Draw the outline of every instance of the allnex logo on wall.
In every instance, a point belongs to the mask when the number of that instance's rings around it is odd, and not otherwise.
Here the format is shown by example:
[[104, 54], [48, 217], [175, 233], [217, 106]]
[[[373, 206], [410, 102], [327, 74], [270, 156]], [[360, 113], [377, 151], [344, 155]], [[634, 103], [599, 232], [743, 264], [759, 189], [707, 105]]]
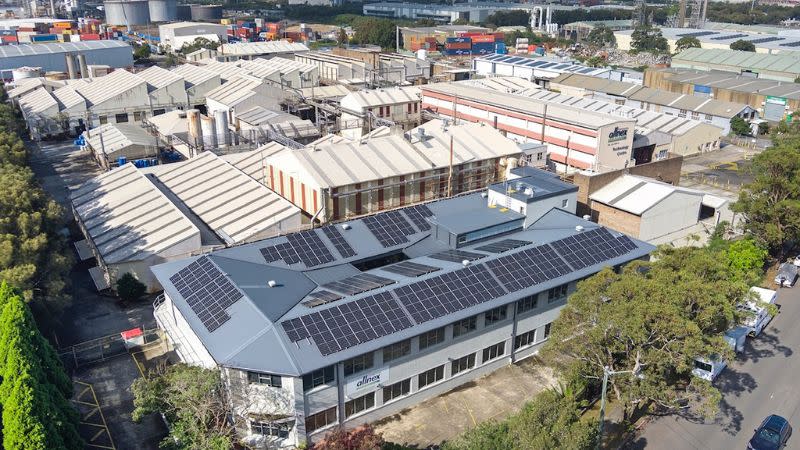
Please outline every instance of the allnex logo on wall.
[[370, 372], [348, 381], [345, 386], [345, 395], [349, 397], [362, 391], [373, 390], [387, 380], [389, 376], [389, 372], [388, 368], [384, 368], [376, 372]]
[[628, 129], [622, 129], [616, 126], [613, 131], [608, 135], [609, 143], [621, 141], [627, 138]]

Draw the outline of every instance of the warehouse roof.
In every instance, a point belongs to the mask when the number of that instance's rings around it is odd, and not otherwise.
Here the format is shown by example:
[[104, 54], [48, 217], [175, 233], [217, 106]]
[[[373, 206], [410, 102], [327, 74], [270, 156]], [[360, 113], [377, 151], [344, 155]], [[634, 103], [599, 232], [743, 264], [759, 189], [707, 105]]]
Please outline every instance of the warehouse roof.
[[[286, 375], [301, 375], [331, 364], [394, 343], [570, 281], [579, 280], [607, 266], [613, 266], [642, 257], [654, 249], [648, 244], [624, 236], [555, 208], [525, 228], [522, 215], [489, 205], [480, 192], [384, 213], [347, 222], [347, 226], [332, 225], [223, 250], [204, 256], [159, 265], [152, 268], [166, 294], [219, 365]], [[465, 266], [457, 254], [454, 259], [441, 253], [455, 249], [435, 236], [449, 235], [448, 218], [460, 217], [459, 229], [486, 233], [484, 240], [459, 245], [458, 250], [470, 252], [476, 260]], [[383, 265], [362, 273], [351, 263], [366, 260], [375, 261], [401, 252], [410, 259], [403, 265]], [[524, 241], [522, 246], [498, 254], [482, 246], [511, 238]], [[211, 283], [225, 291], [224, 304], [202, 293]], [[569, 244], [576, 243], [598, 259], [573, 258]], [[403, 231], [388, 231], [384, 223], [402, 224]], [[500, 224], [504, 225], [502, 234], [487, 231]], [[599, 245], [609, 250], [601, 254], [591, 249]]]
[[310, 49], [305, 45], [301, 43], [296, 43], [285, 41], [269, 41], [265, 42], [250, 42], [226, 44], [222, 44], [218, 50], [220, 54], [228, 56], [233, 55], [239, 56], [256, 55], [267, 55], [281, 53], [307, 52]]
[[123, 69], [118, 69], [104, 76], [87, 80], [80, 80], [84, 82], [75, 84], [76, 91], [80, 94], [92, 105], [97, 105], [126, 92], [140, 85], [146, 84], [144, 79]]
[[777, 54], [770, 54], [719, 49], [689, 48], [672, 57], [672, 66], [677, 67], [688, 65], [695, 67], [697, 63], [713, 68], [721, 66], [736, 66], [743, 71], [765, 71], [786, 72], [800, 75], [800, 53], [792, 52], [784, 52]]
[[671, 81], [709, 87], [769, 96], [783, 97], [789, 99], [800, 100], [800, 84], [763, 79], [759, 79], [722, 72], [710, 72], [681, 69], [659, 69], [669, 73], [666, 78]]
[[199, 231], [186, 216], [181, 213], [145, 176], [130, 163], [101, 175], [85, 183], [70, 195], [76, 213], [101, 256], [105, 264], [141, 260], [158, 253], [178, 243], [194, 237], [199, 240]]
[[433, 120], [403, 135], [393, 134], [380, 137], [363, 137], [357, 141], [315, 144], [302, 149], [279, 152], [267, 159], [271, 164], [289, 172], [293, 170], [306, 174], [322, 187], [335, 187], [394, 177], [447, 167], [450, 163], [450, 138], [453, 137], [452, 163], [456, 165], [506, 156], [517, 155], [522, 152], [515, 142], [506, 138], [498, 131], [482, 124], [469, 123], [445, 128], [441, 120]]
[[173, 83], [180, 81], [183, 79], [180, 75], [172, 71], [167, 70], [157, 66], [152, 66], [136, 74], [148, 84], [148, 91], [152, 92], [152, 91], [166, 87]]
[[667, 106], [678, 109], [683, 109], [700, 113], [723, 117], [730, 119], [749, 107], [743, 103], [737, 103], [718, 100], [709, 97], [675, 93], [643, 86], [632, 83], [597, 78], [589, 76], [576, 74], [563, 74], [550, 81], [554, 84], [559, 84], [623, 97], [656, 105]]
[[116, 40], [98, 40], [94, 41], [69, 42], [61, 43], [44, 43], [30, 44], [8, 45], [0, 46], [0, 59], [5, 58], [21, 56], [56, 54], [72, 52], [82, 52], [100, 49], [117, 48], [131, 48], [129, 44]]
[[235, 63], [230, 63], [222, 62], [211, 59], [201, 60], [200, 63], [203, 69], [219, 75], [223, 81], [226, 81], [236, 77], [245, 72]]
[[230, 107], [253, 95], [255, 89], [263, 84], [261, 80], [245, 75], [238, 75], [220, 86], [206, 93], [206, 100], [213, 100]]
[[26, 117], [42, 113], [54, 107], [58, 110], [58, 103], [51, 93], [46, 89], [41, 87], [26, 94], [20, 98], [19, 103], [20, 108], [25, 116]]
[[212, 79], [219, 75], [205, 68], [189, 64], [184, 64], [172, 69], [172, 72], [182, 77], [189, 86], [189, 87], [203, 83]]
[[309, 120], [300, 119], [299, 117], [286, 113], [273, 111], [260, 106], [257, 106], [236, 115], [236, 119], [252, 127], [262, 127], [273, 131], [293, 139], [310, 137], [319, 135], [320, 133], [315, 124]]
[[193, 22], [189, 22], [185, 21], [183, 22], [178, 22], [161, 24], [157, 27], [160, 29], [171, 29], [192, 28], [205, 27], [209, 26], [218, 27], [225, 27], [222, 25], [213, 23]]
[[60, 110], [68, 109], [76, 106], [83, 105], [84, 109], [86, 106], [86, 101], [72, 86], [66, 86], [56, 89], [52, 93], [53, 95], [59, 103]]
[[172, 193], [229, 245], [241, 243], [286, 219], [300, 214], [299, 208], [239, 170], [212, 152], [205, 152], [184, 162], [157, 166], [152, 172]]
[[572, 73], [577, 73], [595, 76], [599, 76], [610, 73], [612, 69], [606, 68], [596, 68], [583, 65], [573, 61], [565, 61], [556, 59], [540, 57], [497, 54], [491, 54], [479, 57], [473, 59], [473, 67], [475, 67], [475, 62], [485, 61], [494, 64], [506, 64], [518, 67], [532, 70], [539, 76], [554, 76], [558, 74], [567, 72]]
[[336, 85], [309, 87], [303, 88], [300, 91], [303, 97], [307, 98], [322, 99], [329, 99], [338, 100], [352, 92], [346, 86], [339, 84], [334, 84]]
[[137, 125], [124, 123], [120, 124], [104, 124], [85, 132], [87, 142], [95, 151], [102, 152], [110, 156], [132, 146], [151, 147], [156, 145], [155, 137], [151, 135], [143, 128]]
[[[728, 47], [731, 43], [741, 40], [752, 42], [756, 48], [771, 51], [788, 52], [792, 52], [800, 50], [800, 35], [793, 35], [789, 34], [781, 35], [768, 35], [747, 31], [704, 30], [681, 28], [662, 27], [660, 29], [664, 38], [671, 41], [676, 41], [682, 37], [691, 36], [695, 37], [699, 40], [701, 44], [711, 44]], [[629, 36], [633, 34], [633, 29], [629, 29], [613, 32], [618, 36], [625, 35]]]
[[278, 74], [285, 74], [297, 71], [303, 74], [315, 70], [314, 66], [296, 61], [286, 59], [284, 58], [276, 57], [268, 60], [260, 58], [249, 60], [241, 60], [234, 63], [239, 65], [241, 73], [246, 73], [259, 78], [266, 78]]
[[382, 105], [390, 105], [413, 102], [418, 102], [420, 99], [420, 89], [417, 87], [393, 87], [389, 88], [372, 89], [352, 92], [345, 96], [342, 100], [344, 102], [352, 101], [363, 108], [369, 108]]
[[488, 88], [493, 90], [510, 93], [525, 95], [542, 89], [542, 87], [532, 81], [520, 77], [502, 76], [482, 78], [467, 80], [463, 84], [470, 84], [475, 86]]
[[669, 196], [676, 192], [702, 197], [701, 203], [718, 209], [728, 201], [723, 198], [692, 189], [685, 188], [665, 183], [648, 178], [631, 175], [623, 175], [589, 196], [590, 199], [636, 215], [640, 216]]

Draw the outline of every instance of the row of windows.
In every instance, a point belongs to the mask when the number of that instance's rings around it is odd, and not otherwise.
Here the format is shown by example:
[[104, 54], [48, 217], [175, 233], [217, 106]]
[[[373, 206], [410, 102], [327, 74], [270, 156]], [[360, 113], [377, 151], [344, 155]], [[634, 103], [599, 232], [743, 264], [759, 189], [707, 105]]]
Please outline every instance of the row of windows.
[[272, 422], [250, 421], [251, 429], [252, 433], [268, 436], [275, 436], [284, 439], [288, 438], [290, 430], [294, 427], [292, 422]]
[[306, 419], [305, 427], [307, 432], [311, 432], [329, 425], [337, 423], [337, 407], [334, 406], [323, 411], [310, 415]]
[[537, 330], [533, 330], [519, 335], [515, 337], [514, 345], [514, 349], [516, 350], [522, 347], [546, 340], [549, 336], [551, 327], [550, 323], [545, 325], [541, 336], [540, 336], [538, 341], [536, 340]]

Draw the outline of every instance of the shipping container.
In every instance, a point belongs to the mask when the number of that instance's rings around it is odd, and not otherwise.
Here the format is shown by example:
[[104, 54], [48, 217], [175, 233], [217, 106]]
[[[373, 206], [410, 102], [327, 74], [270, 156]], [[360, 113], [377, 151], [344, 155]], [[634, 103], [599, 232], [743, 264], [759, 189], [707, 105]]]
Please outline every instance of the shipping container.
[[55, 34], [40, 34], [38, 35], [31, 35], [30, 38], [31, 42], [57, 42], [59, 37]]
[[470, 50], [469, 49], [465, 50], [461, 49], [445, 49], [443, 53], [446, 55], [451, 56], [467, 56], [471, 54]]
[[72, 25], [71, 22], [55, 22], [53, 27], [65, 29], [70, 29]]
[[233, 20], [234, 19], [228, 18], [223, 18], [220, 20], [220, 24], [223, 25], [228, 25], [232, 24]]
[[454, 43], [452, 44], [447, 44], [445, 45], [445, 49], [454, 50], [469, 50], [471, 49], [471, 45], [467, 43]]
[[445, 42], [448, 43], [471, 43], [471, 39], [468, 37], [448, 37]]
[[494, 43], [496, 39], [494, 35], [481, 35], [477, 36], [472, 36], [471, 40], [473, 44], [480, 43]]
[[81, 40], [85, 41], [94, 40], [99, 40], [101, 39], [101, 35], [96, 33], [84, 33], [80, 35]]
[[1, 37], [3, 43], [17, 43], [18, 41], [16, 36], [5, 35]]

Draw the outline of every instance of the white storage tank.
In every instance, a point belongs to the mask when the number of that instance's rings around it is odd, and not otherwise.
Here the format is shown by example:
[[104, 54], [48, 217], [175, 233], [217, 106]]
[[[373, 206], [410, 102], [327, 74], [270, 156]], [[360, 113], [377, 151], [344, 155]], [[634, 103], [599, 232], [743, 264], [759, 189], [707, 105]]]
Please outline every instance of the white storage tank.
[[177, 0], [148, 0], [150, 21], [155, 22], [168, 22], [177, 20], [178, 13], [177, 8]]
[[14, 82], [24, 79], [33, 78], [37, 78], [42, 76], [42, 67], [21, 67], [12, 70], [12, 78]]
[[106, 16], [106, 24], [111, 25], [125, 26], [144, 25], [148, 24], [150, 20], [149, 5], [147, 0], [105, 0], [104, 5]]

